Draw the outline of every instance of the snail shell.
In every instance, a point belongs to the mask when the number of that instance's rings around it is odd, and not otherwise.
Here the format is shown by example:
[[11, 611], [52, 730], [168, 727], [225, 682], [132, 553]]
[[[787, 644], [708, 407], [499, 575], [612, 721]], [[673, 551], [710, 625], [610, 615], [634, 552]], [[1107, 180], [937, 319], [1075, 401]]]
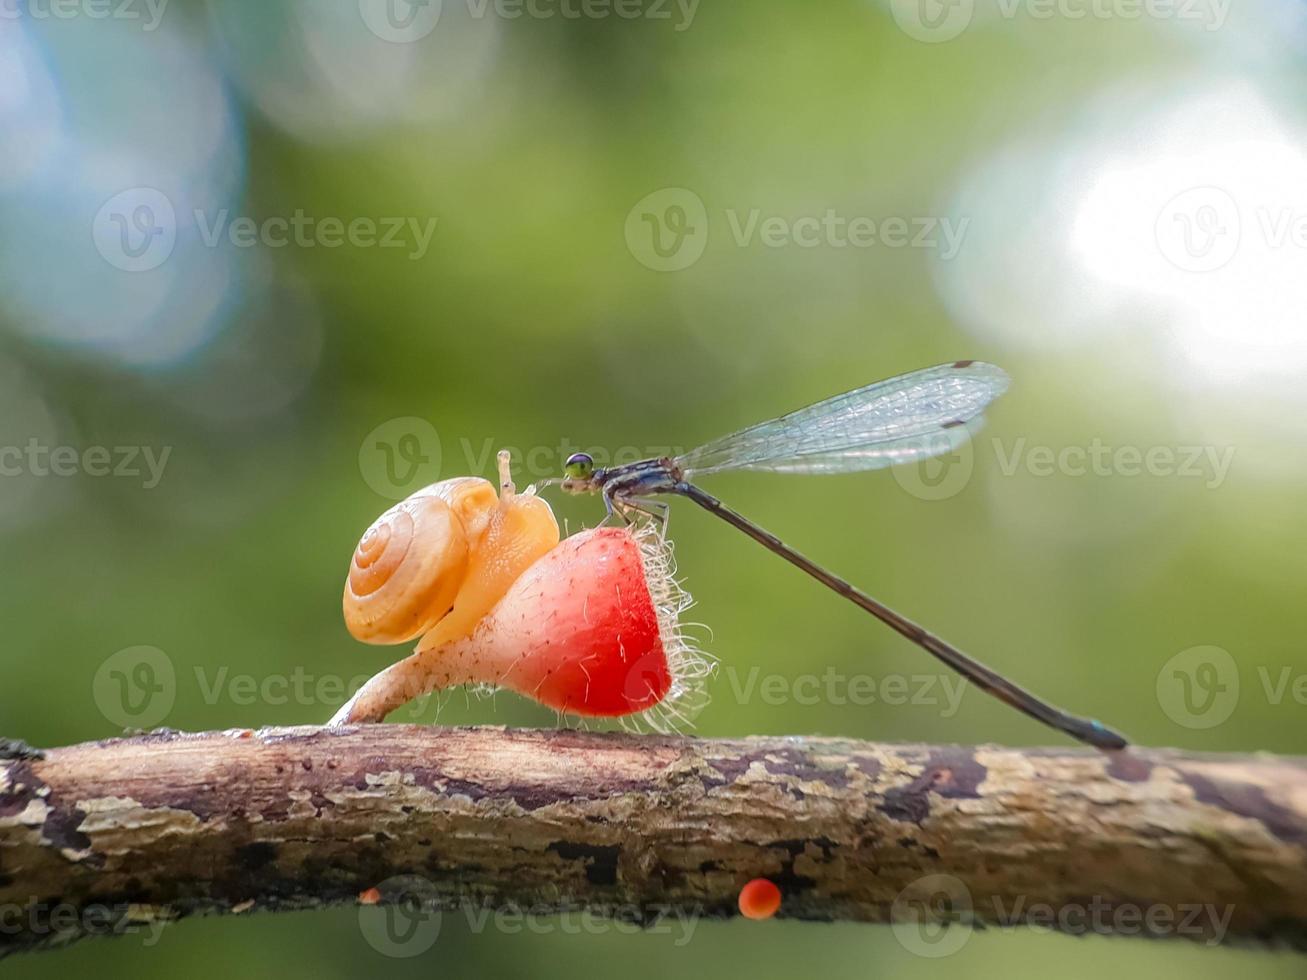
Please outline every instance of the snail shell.
[[501, 499], [487, 480], [463, 477], [429, 485], [385, 512], [368, 528], [355, 550], [344, 589], [343, 608], [346, 625], [355, 639], [374, 644], [402, 643], [424, 635], [423, 648], [432, 648], [465, 634], [503, 595], [522, 571], [559, 542], [558, 525], [546, 503], [532, 494], [506, 493]]

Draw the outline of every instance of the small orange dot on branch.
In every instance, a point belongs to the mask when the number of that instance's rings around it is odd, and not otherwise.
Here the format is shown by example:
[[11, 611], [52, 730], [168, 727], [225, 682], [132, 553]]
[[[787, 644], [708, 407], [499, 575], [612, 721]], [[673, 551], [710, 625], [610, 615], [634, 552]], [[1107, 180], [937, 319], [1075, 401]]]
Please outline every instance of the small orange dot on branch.
[[374, 905], [378, 904], [381, 898], [381, 893], [377, 888], [373, 887], [360, 892], [358, 896], [358, 902], [363, 905]]
[[781, 891], [773, 882], [763, 878], [756, 878], [747, 883], [740, 892], [738, 902], [741, 913], [748, 918], [758, 920], [771, 918], [775, 915], [781, 905]]

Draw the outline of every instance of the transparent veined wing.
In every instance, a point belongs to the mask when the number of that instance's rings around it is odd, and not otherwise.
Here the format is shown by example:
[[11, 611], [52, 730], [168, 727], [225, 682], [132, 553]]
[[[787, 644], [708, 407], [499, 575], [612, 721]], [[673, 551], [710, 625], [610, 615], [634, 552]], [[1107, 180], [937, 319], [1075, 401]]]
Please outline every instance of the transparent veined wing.
[[756, 470], [787, 473], [836, 473], [875, 469], [946, 453], [966, 441], [981, 423], [978, 417], [985, 407], [1008, 388], [1008, 375], [995, 365], [976, 361], [960, 361], [909, 373], [860, 388], [730, 434], [678, 457], [677, 462], [688, 477], [730, 470]]

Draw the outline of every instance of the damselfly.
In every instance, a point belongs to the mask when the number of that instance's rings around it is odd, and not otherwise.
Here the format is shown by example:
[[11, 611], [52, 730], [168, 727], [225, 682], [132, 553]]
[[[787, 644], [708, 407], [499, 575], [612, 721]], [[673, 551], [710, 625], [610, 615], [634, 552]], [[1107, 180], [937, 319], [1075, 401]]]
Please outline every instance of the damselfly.
[[731, 470], [751, 470], [784, 473], [842, 473], [880, 468], [936, 456], [959, 447], [978, 426], [982, 410], [1008, 387], [1008, 377], [999, 367], [978, 361], [957, 361], [874, 383], [728, 435], [675, 458], [664, 457], [599, 469], [589, 454], [575, 453], [566, 460], [561, 486], [567, 493], [601, 493], [609, 514], [629, 522], [636, 511], [665, 521], [666, 505], [648, 498], [669, 493], [685, 497], [727, 522], [871, 614], [997, 698], [1049, 726], [1093, 746], [1106, 749], [1125, 748], [1127, 740], [1096, 721], [1073, 716], [1045, 702], [786, 545], [779, 538], [726, 506], [691, 482], [698, 477]]

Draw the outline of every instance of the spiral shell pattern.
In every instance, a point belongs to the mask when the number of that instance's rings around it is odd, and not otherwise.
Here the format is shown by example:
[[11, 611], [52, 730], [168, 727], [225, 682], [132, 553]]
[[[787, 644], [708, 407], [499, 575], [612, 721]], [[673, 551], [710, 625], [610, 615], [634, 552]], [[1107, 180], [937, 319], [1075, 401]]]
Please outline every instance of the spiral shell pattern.
[[470, 544], [465, 521], [447, 501], [435, 493], [414, 495], [383, 513], [364, 534], [354, 552], [344, 592], [343, 607], [346, 624], [353, 636], [367, 643], [386, 644], [406, 642], [430, 630], [451, 608], [465, 577]]

